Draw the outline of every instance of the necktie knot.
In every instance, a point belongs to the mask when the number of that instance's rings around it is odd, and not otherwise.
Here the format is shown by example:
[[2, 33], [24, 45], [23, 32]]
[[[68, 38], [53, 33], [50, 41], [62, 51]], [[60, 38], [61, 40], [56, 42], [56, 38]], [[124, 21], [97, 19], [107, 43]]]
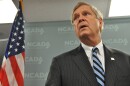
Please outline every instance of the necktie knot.
[[97, 53], [98, 52], [98, 48], [97, 47], [93, 47], [92, 49], [92, 53], [93, 52]]

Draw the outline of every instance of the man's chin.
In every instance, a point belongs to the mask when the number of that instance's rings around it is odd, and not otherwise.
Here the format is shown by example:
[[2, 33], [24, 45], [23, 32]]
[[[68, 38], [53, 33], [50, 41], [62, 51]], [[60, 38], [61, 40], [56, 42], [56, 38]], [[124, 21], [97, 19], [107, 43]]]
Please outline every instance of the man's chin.
[[87, 31], [83, 31], [80, 33], [80, 37], [85, 37], [89, 35], [89, 32]]
[[81, 39], [84, 39], [88, 37], [88, 34], [86, 33], [81, 33], [80, 36]]

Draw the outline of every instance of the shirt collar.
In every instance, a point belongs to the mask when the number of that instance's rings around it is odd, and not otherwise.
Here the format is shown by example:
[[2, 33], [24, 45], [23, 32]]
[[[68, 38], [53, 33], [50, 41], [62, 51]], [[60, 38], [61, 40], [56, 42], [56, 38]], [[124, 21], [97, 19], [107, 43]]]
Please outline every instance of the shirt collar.
[[[99, 51], [98, 53], [101, 55], [103, 55], [103, 44], [101, 39], [101, 42], [95, 46], [96, 47], [100, 50]], [[92, 51], [92, 48], [94, 47], [90, 46], [86, 45], [85, 44], [81, 42], [81, 44], [84, 50], [87, 51]]]

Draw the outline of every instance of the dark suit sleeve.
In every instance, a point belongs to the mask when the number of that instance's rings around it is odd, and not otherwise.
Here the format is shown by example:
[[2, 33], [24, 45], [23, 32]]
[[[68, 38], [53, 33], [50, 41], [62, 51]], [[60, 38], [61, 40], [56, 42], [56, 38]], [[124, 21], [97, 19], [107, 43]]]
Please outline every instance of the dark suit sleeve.
[[129, 66], [130, 64], [130, 55], [129, 57]]
[[45, 86], [61, 86], [61, 82], [60, 69], [56, 58], [55, 57], [52, 61], [52, 62], [49, 73], [47, 79]]

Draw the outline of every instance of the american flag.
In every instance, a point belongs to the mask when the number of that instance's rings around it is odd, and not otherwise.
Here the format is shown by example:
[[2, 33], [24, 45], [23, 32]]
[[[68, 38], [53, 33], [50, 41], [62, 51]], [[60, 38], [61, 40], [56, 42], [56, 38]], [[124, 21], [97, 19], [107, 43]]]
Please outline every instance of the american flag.
[[2, 66], [0, 72], [0, 86], [24, 86], [24, 71], [25, 55], [25, 51], [24, 36], [24, 20], [22, 10], [22, 1], [19, 1], [19, 8], [17, 14], [13, 23], [12, 28], [8, 42], [5, 53], [3, 60]]

